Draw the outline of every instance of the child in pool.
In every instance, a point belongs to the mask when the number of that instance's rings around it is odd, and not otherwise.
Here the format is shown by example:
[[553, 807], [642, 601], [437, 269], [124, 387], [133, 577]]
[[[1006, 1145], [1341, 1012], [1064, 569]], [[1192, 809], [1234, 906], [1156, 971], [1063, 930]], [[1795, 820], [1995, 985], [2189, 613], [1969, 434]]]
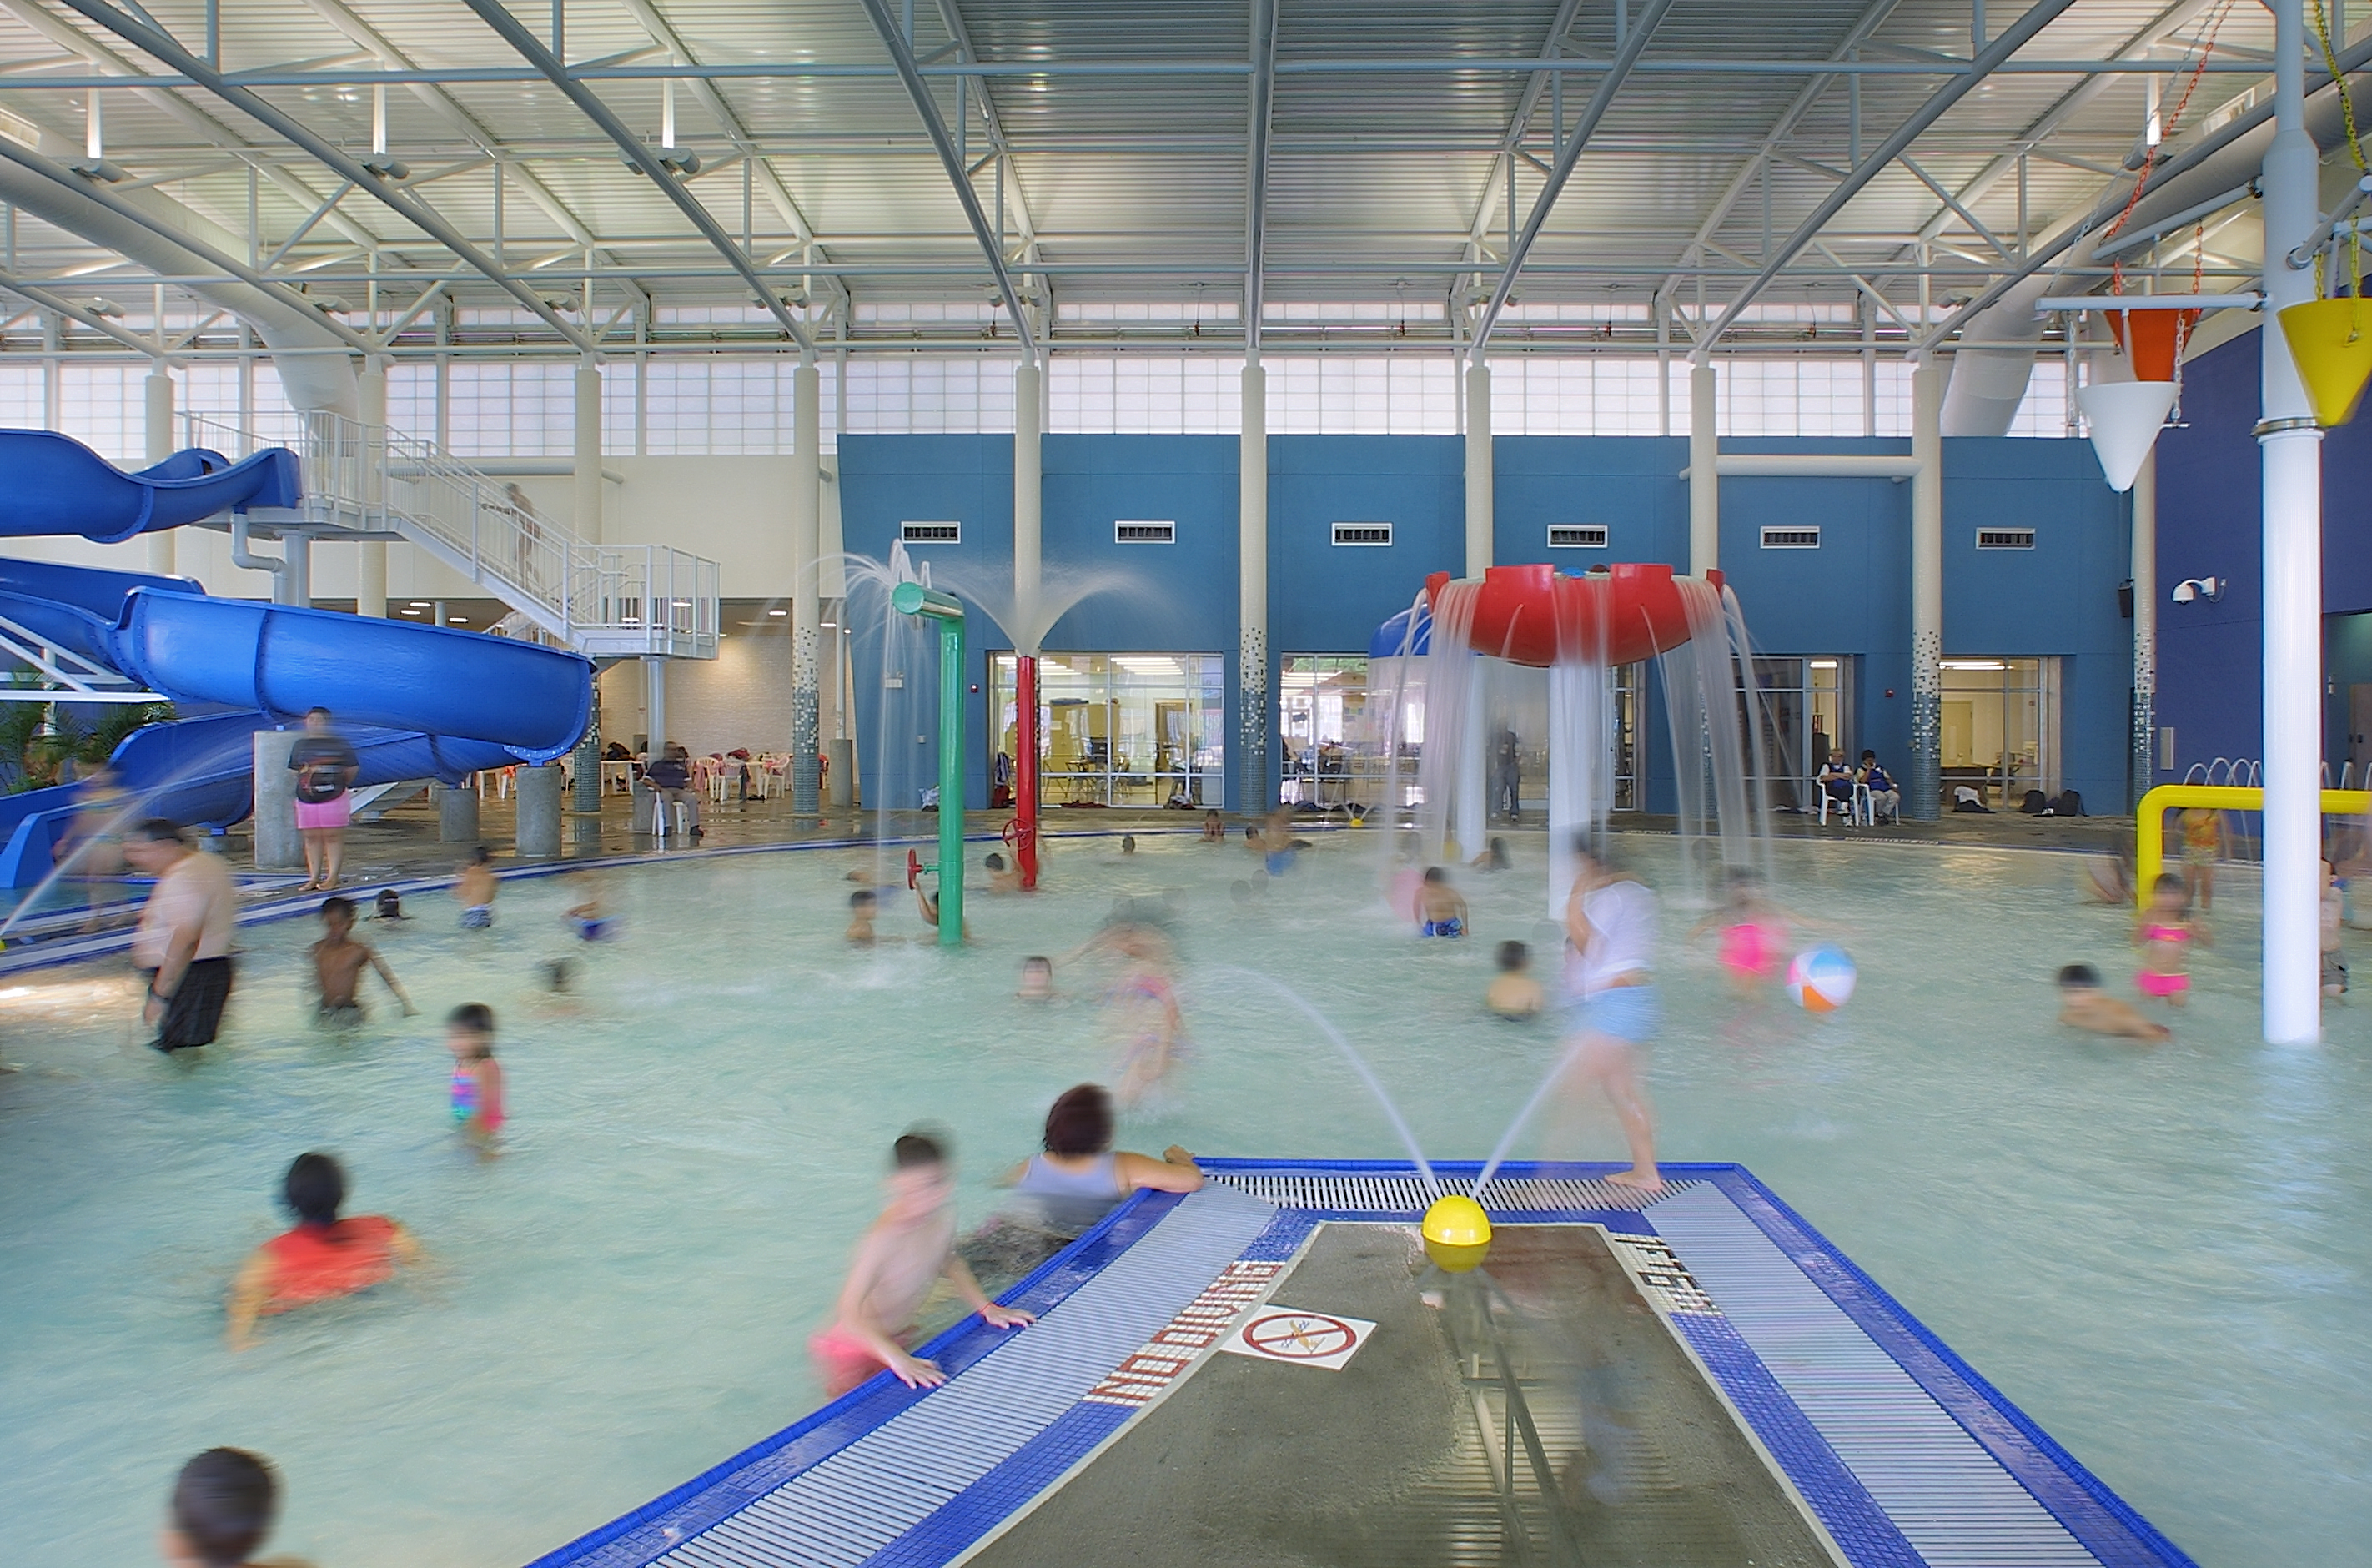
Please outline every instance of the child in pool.
[[376, 898], [374, 920], [391, 922], [406, 922], [411, 918], [403, 913], [401, 895], [395, 889], [381, 889]]
[[2194, 901], [2203, 914], [2212, 912], [2215, 867], [2225, 848], [2223, 819], [2218, 812], [2203, 807], [2186, 807], [2179, 819], [2182, 838], [2183, 879], [2186, 889], [2186, 906]]
[[2143, 950], [2142, 967], [2135, 978], [2142, 993], [2179, 1007], [2186, 1005], [2191, 981], [2187, 970], [2187, 948], [2192, 942], [2209, 945], [2205, 928], [2194, 925], [2187, 915], [2187, 889], [2182, 877], [2162, 873], [2156, 881], [2150, 906], [2136, 923], [2134, 938]]
[[1124, 855], [1130, 855], [1135, 854], [1137, 846], [1135, 838], [1132, 835], [1123, 835], [1121, 841], [1120, 853]]
[[1052, 982], [1052, 964], [1051, 958], [1041, 956], [1032, 956], [1023, 959], [1017, 998], [1025, 1001], [1041, 1002], [1052, 1000], [1055, 994]]
[[2171, 1030], [2145, 1017], [2129, 1004], [2107, 996], [2101, 990], [2099, 973], [2090, 964], [2073, 964], [2064, 967], [2056, 975], [2062, 1004], [2057, 1021], [2063, 1025], [2099, 1034], [2159, 1042], [2171, 1039]]
[[486, 929], [494, 923], [494, 905], [498, 895], [499, 882], [492, 868], [492, 854], [485, 845], [479, 845], [463, 867], [452, 890], [455, 898], [461, 906], [460, 925], [465, 929]]
[[2331, 863], [2328, 858], [2320, 863], [2321, 889], [2320, 916], [2320, 989], [2324, 997], [2343, 998], [2348, 989], [2348, 976], [2342, 950], [2342, 930], [2344, 900]]
[[1501, 837], [1489, 838], [1486, 847], [1468, 863], [1472, 868], [1494, 872], [1508, 869], [1512, 864], [1506, 838]]
[[502, 1073], [494, 1058], [495, 1020], [491, 1007], [472, 1002], [456, 1008], [447, 1021], [447, 1045], [456, 1063], [448, 1088], [451, 1112], [465, 1137], [489, 1159], [496, 1154], [495, 1142], [506, 1118]]
[[1542, 988], [1529, 972], [1529, 949], [1525, 942], [1503, 941], [1495, 950], [1498, 971], [1486, 990], [1485, 1005], [1501, 1018], [1521, 1021], [1540, 1014], [1545, 1003]]
[[[268, 1568], [251, 1556], [272, 1531], [278, 1504], [278, 1481], [271, 1465], [262, 1456], [236, 1448], [219, 1447], [202, 1452], [185, 1464], [177, 1479], [160, 1543], [165, 1561], [174, 1568]], [[294, 1559], [274, 1558], [269, 1568], [306, 1568]]]
[[844, 933], [844, 940], [854, 946], [873, 947], [878, 939], [874, 924], [878, 912], [878, 896], [871, 889], [862, 889], [851, 893], [849, 900], [851, 914], [850, 923]]
[[1712, 926], [1719, 929], [1718, 958], [1734, 993], [1750, 994], [1780, 972], [1789, 948], [1789, 923], [1764, 895], [1757, 877], [1750, 872], [1736, 869], [1728, 875], [1724, 906], [1696, 928], [1699, 933]]
[[989, 1326], [1008, 1330], [1030, 1323], [1031, 1314], [990, 1302], [955, 1249], [955, 1184], [945, 1153], [936, 1139], [911, 1132], [896, 1140], [887, 1205], [860, 1241], [831, 1323], [808, 1342], [828, 1397], [837, 1399], [886, 1367], [908, 1387], [938, 1387], [947, 1377], [936, 1365], [911, 1355], [917, 1332], [913, 1318], [932, 1286], [942, 1276]]
[[614, 925], [605, 908], [602, 885], [598, 880], [589, 884], [583, 899], [565, 912], [565, 917], [580, 939], [588, 942], [602, 941], [614, 933]]
[[[926, 892], [917, 884], [914, 889], [918, 909], [926, 924], [935, 931], [940, 926], [940, 907], [938, 895], [934, 892]], [[969, 942], [972, 937], [966, 921], [961, 935], [962, 940]]]
[[1226, 833], [1222, 819], [1217, 810], [1207, 810], [1202, 825], [1201, 838], [1203, 842], [1225, 842]]
[[1002, 854], [991, 853], [984, 858], [984, 865], [989, 874], [989, 889], [992, 893], [1017, 892], [1023, 889], [1018, 869], [1008, 865]]
[[366, 1290], [392, 1277], [398, 1265], [416, 1264], [421, 1256], [418, 1245], [401, 1225], [383, 1215], [339, 1216], [346, 1193], [346, 1177], [340, 1163], [331, 1155], [309, 1151], [294, 1160], [283, 1179], [282, 1203], [296, 1219], [295, 1226], [255, 1249], [234, 1280], [227, 1300], [227, 1342], [235, 1353], [251, 1345], [257, 1318]]
[[1417, 892], [1416, 906], [1420, 937], [1461, 938], [1471, 917], [1466, 900], [1448, 882], [1446, 872], [1440, 866], [1428, 866]]
[[319, 912], [327, 934], [310, 948], [318, 991], [317, 1022], [331, 1028], [357, 1028], [367, 1016], [357, 993], [360, 975], [366, 966], [372, 968], [398, 999], [406, 1016], [417, 1011], [384, 960], [370, 947], [353, 938], [356, 907], [346, 897], [334, 895], [324, 900]]

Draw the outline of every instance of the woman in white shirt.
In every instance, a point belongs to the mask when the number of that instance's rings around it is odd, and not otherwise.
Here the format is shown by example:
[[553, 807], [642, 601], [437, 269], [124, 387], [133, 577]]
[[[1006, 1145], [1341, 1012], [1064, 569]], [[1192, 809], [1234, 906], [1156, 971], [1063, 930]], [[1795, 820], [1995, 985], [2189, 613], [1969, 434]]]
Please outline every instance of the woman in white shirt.
[[1578, 1074], [1601, 1086], [1622, 1121], [1634, 1164], [1609, 1180], [1654, 1191], [1663, 1186], [1656, 1160], [1652, 1115], [1635, 1072], [1637, 1048], [1652, 1039], [1660, 1016], [1653, 968], [1658, 919], [1657, 896], [1639, 880], [1608, 862], [1602, 850], [1585, 845], [1576, 852], [1576, 873], [1564, 914], [1567, 938], [1566, 987], [1574, 1037], [1570, 1053]]

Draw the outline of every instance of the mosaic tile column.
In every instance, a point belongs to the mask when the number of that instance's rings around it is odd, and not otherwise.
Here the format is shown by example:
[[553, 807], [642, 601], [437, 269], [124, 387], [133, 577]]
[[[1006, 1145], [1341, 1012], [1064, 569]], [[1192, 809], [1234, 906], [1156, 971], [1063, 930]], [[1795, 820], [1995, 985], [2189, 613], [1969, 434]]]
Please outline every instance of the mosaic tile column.
[[1268, 468], [1265, 426], [1265, 372], [1254, 358], [1242, 372], [1239, 452], [1239, 655], [1238, 708], [1237, 808], [1245, 813], [1264, 812], [1274, 803], [1268, 768], [1269, 738], [1273, 724], [1268, 631]]
[[794, 466], [790, 499], [793, 564], [792, 630], [791, 803], [794, 815], [813, 816], [820, 812], [820, 456], [819, 371], [812, 358], [804, 358], [794, 373]]
[[1913, 382], [1913, 455], [1919, 466], [1913, 479], [1912, 541], [1912, 660], [1911, 755], [1901, 814], [1908, 819], [1932, 820], [1941, 812], [1940, 732], [1943, 600], [1942, 568], [1943, 473], [1940, 413], [1949, 369], [1942, 356], [1932, 354], [1917, 369]]

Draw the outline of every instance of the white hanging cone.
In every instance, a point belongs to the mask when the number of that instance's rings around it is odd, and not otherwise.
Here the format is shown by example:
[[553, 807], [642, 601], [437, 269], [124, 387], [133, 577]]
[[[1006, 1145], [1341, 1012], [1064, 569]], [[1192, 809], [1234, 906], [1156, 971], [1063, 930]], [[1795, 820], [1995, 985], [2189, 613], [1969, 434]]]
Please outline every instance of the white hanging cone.
[[2095, 382], [2079, 389], [2077, 401], [2088, 425], [2090, 437], [2109, 483], [2119, 493], [2129, 491], [2174, 406], [2177, 386], [2169, 381]]

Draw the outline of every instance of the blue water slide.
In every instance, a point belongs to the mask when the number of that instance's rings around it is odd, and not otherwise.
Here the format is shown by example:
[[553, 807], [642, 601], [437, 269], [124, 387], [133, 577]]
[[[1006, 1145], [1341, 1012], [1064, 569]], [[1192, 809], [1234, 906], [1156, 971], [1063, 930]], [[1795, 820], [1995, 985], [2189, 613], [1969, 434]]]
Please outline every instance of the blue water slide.
[[0, 536], [76, 535], [102, 543], [122, 542], [142, 533], [197, 523], [227, 511], [296, 506], [301, 495], [297, 459], [285, 448], [269, 448], [236, 462], [202, 448], [186, 449], [146, 470], [126, 472], [69, 437], [48, 431], [6, 430], [0, 440]]
[[493, 743], [508, 751], [503, 761], [549, 762], [569, 750], [586, 729], [592, 700], [592, 665], [581, 656], [521, 641], [303, 608], [151, 590], [144, 586], [128, 594], [112, 636], [113, 666], [180, 702], [200, 702], [294, 716], [315, 705], [328, 707], [347, 724], [385, 726]]

